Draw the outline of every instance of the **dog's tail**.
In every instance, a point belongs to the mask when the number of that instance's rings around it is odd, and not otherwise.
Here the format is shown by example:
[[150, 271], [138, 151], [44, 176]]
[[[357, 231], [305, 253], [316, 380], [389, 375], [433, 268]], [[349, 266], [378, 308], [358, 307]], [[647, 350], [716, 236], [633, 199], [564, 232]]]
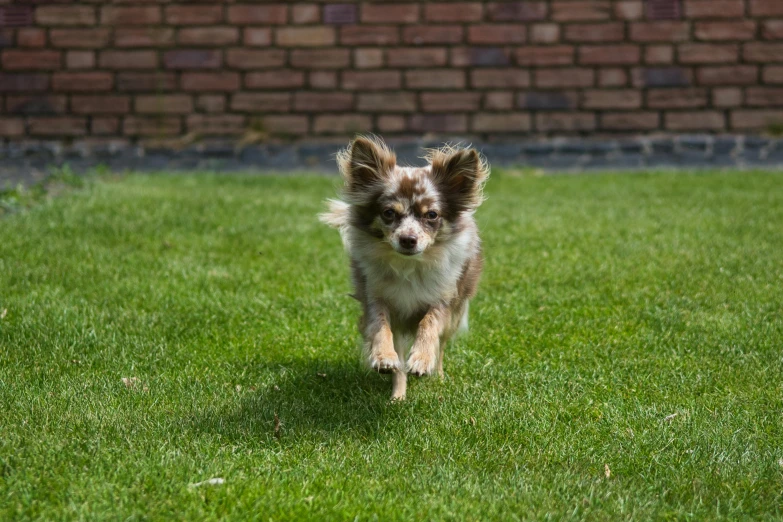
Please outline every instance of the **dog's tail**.
[[319, 214], [319, 220], [323, 223], [333, 228], [342, 229], [348, 226], [349, 218], [349, 205], [341, 200], [327, 199], [329, 210], [326, 212]]

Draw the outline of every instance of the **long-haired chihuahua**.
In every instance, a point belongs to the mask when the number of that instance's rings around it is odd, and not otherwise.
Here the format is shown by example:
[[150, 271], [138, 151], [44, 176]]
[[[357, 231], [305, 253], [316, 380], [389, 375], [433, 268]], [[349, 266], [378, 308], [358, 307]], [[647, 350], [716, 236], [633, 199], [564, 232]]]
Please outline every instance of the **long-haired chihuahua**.
[[360, 323], [366, 359], [370, 367], [380, 372], [393, 374], [392, 400], [405, 399], [408, 373], [418, 375], [443, 374], [444, 346], [455, 333], [468, 329], [468, 301], [475, 295], [483, 264], [479, 233], [472, 214], [483, 201], [483, 186], [489, 175], [489, 164], [475, 149], [448, 147], [428, 151], [426, 167], [405, 167], [397, 165], [395, 155], [379, 138], [360, 136], [336, 156], [345, 183], [341, 200], [329, 200], [329, 211], [320, 216], [321, 221], [340, 230], [343, 242], [350, 258], [355, 297], [362, 305], [363, 313]]

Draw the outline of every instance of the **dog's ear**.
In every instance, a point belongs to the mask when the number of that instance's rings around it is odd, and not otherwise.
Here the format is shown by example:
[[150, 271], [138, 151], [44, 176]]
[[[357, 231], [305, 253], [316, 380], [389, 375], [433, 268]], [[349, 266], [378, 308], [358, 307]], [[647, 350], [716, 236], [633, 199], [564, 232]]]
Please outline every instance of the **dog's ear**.
[[489, 174], [489, 168], [487, 163], [475, 149], [460, 149], [456, 150], [448, 148], [443, 150], [432, 151], [429, 157], [432, 165], [432, 176], [443, 195], [450, 214], [454, 215], [477, 208], [483, 202], [483, 185]]
[[361, 136], [353, 140], [349, 147], [338, 154], [338, 162], [346, 184], [347, 192], [354, 194], [360, 194], [372, 189], [372, 187], [382, 184], [395, 167], [396, 157], [382, 141], [376, 138]]

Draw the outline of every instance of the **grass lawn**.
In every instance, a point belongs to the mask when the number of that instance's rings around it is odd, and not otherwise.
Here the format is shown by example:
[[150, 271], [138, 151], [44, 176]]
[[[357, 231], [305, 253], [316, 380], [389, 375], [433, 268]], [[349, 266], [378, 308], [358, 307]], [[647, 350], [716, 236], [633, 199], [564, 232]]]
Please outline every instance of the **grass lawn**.
[[[0, 218], [0, 519], [175, 519], [460, 520], [783, 519], [783, 176], [763, 173], [673, 173], [540, 177], [495, 171], [487, 187], [488, 200], [478, 213], [488, 263], [478, 296], [471, 306], [471, 333], [446, 350], [446, 380], [412, 379], [406, 403], [389, 404], [390, 378], [366, 372], [358, 363], [357, 303], [351, 300], [347, 264], [337, 233], [316, 222], [324, 198], [335, 195], [335, 177], [129, 176], [101, 181]], [[212, 478], [223, 478], [224, 484], [191, 486]]]

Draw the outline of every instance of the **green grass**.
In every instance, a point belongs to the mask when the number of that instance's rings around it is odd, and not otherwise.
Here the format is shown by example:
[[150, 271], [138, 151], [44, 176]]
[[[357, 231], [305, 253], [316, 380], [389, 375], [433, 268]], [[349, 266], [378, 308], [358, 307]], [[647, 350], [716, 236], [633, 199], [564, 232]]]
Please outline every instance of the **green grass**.
[[[489, 198], [478, 214], [488, 260], [481, 288], [471, 308], [471, 333], [446, 351], [446, 380], [413, 379], [405, 404], [389, 404], [390, 379], [364, 371], [358, 363], [357, 304], [351, 299], [347, 264], [337, 234], [315, 221], [323, 199], [335, 194], [336, 179], [320, 177], [135, 176], [93, 183], [0, 219], [0, 314], [0, 406], [0, 519], [171, 519], [462, 520], [783, 519], [783, 177], [764, 173], [657, 174], [538, 177], [496, 172], [487, 189]], [[188, 487], [214, 477], [226, 479], [223, 485]]]

